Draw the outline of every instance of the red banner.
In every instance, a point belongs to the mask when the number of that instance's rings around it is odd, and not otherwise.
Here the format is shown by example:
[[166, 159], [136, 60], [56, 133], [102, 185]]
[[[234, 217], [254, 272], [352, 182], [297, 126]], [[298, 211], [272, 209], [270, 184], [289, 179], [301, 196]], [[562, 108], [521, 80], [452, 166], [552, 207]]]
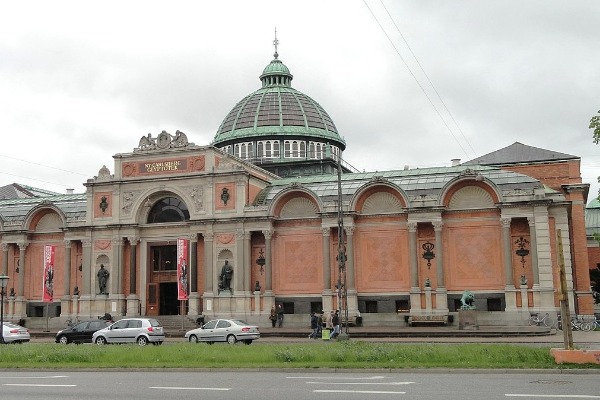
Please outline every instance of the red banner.
[[54, 271], [55, 251], [55, 246], [50, 245], [46, 245], [44, 248], [43, 280], [43, 290], [42, 288], [43, 297], [42, 302], [52, 302], [53, 300]]
[[188, 241], [185, 239], [177, 239], [177, 261], [178, 295], [178, 300], [188, 300], [189, 290], [189, 285], [188, 278], [189, 274], [188, 259]]

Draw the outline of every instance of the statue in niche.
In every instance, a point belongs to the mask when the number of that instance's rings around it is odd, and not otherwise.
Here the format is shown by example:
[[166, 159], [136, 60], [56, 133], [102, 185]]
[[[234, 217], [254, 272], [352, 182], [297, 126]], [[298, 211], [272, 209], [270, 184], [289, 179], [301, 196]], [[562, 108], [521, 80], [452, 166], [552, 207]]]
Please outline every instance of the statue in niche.
[[231, 281], [233, 274], [233, 267], [228, 263], [227, 259], [222, 267], [220, 275], [220, 283], [219, 285], [221, 290], [229, 290], [231, 293]]
[[99, 287], [99, 294], [108, 294], [106, 290], [107, 288], [107, 284], [108, 278], [110, 274], [109, 275], [108, 269], [107, 271], [102, 263], [99, 270], [97, 274]]

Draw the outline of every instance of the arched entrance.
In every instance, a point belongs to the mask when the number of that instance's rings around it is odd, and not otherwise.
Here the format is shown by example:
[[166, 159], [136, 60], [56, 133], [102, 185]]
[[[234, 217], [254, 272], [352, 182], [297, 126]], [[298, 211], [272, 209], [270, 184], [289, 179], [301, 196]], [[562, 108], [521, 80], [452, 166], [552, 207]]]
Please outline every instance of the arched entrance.
[[[148, 243], [147, 252], [147, 301], [146, 314], [151, 316], [166, 315], [178, 315], [187, 310], [181, 310], [182, 305], [187, 303], [178, 301], [177, 276], [177, 249], [176, 240], [152, 242]], [[186, 204], [177, 197], [164, 197], [156, 202], [148, 212], [147, 223], [151, 224], [158, 223], [183, 223], [189, 220], [189, 213]]]

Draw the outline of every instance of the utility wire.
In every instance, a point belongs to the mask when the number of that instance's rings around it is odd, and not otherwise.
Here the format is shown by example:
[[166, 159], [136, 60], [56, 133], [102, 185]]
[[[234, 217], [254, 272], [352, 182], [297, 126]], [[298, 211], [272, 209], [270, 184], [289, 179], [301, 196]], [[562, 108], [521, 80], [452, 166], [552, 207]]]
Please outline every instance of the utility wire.
[[383, 0], [379, 0], [382, 6], [407, 47], [421, 71], [429, 83], [436, 95], [442, 105], [456, 126], [461, 135], [464, 140], [468, 145], [476, 158], [478, 156], [477, 152], [474, 150], [471, 144], [464, 134], [458, 123], [455, 119], [453, 115], [448, 108], [431, 80], [419, 61], [405, 37], [402, 33], [389, 11], [383, 2]]
[[363, 2], [382, 31], [409, 72], [433, 108], [443, 123], [446, 128], [452, 136], [463, 152], [468, 158], [469, 155], [464, 148], [454, 133], [445, 120], [442, 116], [440, 112], [431, 99], [424, 88], [419, 81], [391, 39], [365, 0]]

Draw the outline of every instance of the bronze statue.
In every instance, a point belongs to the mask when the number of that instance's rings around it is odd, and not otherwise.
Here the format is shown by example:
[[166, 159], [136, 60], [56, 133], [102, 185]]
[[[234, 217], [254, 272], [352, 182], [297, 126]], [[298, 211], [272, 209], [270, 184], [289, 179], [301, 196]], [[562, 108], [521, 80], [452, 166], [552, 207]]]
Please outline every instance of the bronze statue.
[[105, 269], [103, 264], [100, 264], [100, 269], [97, 274], [99, 286], [99, 294], [107, 294], [106, 290], [107, 282], [109, 276], [109, 272]]
[[222, 268], [220, 276], [221, 284], [221, 289], [223, 290], [227, 290], [231, 291], [231, 281], [233, 273], [233, 267], [229, 264], [227, 260], [226, 259], [225, 263]]

